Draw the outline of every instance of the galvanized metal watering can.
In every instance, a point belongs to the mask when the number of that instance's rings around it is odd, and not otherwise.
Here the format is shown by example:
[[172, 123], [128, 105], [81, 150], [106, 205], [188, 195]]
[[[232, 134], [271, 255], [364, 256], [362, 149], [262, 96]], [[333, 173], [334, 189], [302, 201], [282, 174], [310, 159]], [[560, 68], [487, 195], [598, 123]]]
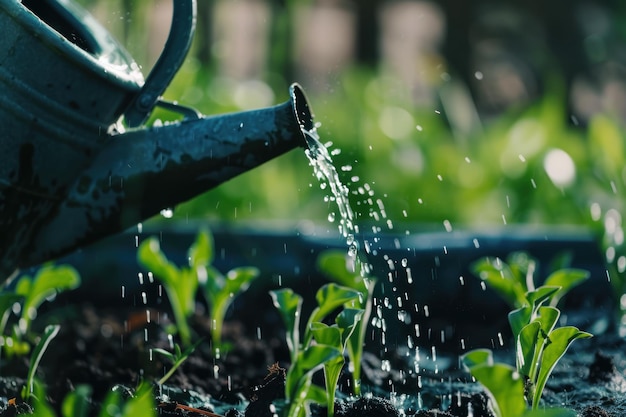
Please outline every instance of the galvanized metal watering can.
[[[170, 34], [160, 58], [145, 81], [136, 63], [96, 20], [69, 0], [0, 0], [0, 282], [18, 268], [38, 264], [106, 236], [123, 230], [167, 208], [186, 200], [293, 148], [307, 145], [301, 130], [313, 128], [313, 119], [302, 90], [295, 84], [290, 87], [290, 101], [271, 108], [205, 118], [192, 109], [163, 101], [160, 97], [182, 63], [190, 45], [195, 26], [196, 0], [175, 0]], [[142, 126], [156, 105], [184, 114], [183, 121], [156, 127]]]

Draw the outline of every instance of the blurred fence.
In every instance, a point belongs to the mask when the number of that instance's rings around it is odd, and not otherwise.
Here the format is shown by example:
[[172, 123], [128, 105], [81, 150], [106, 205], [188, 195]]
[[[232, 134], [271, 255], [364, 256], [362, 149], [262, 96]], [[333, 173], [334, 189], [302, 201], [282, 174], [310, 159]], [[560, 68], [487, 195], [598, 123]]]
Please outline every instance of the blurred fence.
[[[451, 80], [459, 82], [468, 92], [481, 115], [497, 114], [509, 107], [528, 103], [555, 87], [549, 83], [559, 78], [570, 93], [569, 108], [581, 122], [600, 111], [611, 112], [623, 119], [626, 115], [626, 90], [624, 86], [626, 51], [622, 26], [625, 6], [613, 1], [567, 1], [539, 2], [442, 0], [438, 1], [406, 0], [389, 1], [379, 0], [199, 0], [198, 31], [193, 53], [200, 65], [212, 69], [215, 76], [241, 81], [275, 79], [298, 80], [312, 92], [327, 93], [333, 91], [345, 70], [356, 65], [375, 69], [396, 82], [397, 93], [408, 97], [418, 105], [431, 105], [439, 99], [439, 87]], [[127, 46], [144, 67], [149, 68], [155, 61], [167, 35], [172, 4], [170, 0], [133, 1], [129, 0], [82, 0]], [[453, 97], [457, 99], [459, 91], [453, 88]]]

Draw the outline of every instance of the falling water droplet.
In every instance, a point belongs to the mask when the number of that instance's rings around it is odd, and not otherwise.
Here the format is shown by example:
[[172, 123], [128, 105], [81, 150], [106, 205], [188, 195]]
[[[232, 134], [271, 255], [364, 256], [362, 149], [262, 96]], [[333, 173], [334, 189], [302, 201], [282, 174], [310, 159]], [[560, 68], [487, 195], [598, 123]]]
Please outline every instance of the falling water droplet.
[[172, 218], [174, 213], [172, 208], [166, 208], [162, 210], [161, 209], [160, 214], [165, 218]]

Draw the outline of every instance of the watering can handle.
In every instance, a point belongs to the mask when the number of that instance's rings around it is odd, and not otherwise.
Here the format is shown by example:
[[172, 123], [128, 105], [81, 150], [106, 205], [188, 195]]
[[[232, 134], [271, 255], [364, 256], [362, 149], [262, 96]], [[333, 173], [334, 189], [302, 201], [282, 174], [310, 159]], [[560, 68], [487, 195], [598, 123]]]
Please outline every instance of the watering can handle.
[[136, 127], [144, 123], [148, 116], [182, 64], [190, 47], [195, 29], [196, 17], [196, 0], [173, 0], [173, 11], [172, 22], [169, 35], [161, 54], [138, 94], [131, 103], [124, 115], [127, 123], [130, 127]]

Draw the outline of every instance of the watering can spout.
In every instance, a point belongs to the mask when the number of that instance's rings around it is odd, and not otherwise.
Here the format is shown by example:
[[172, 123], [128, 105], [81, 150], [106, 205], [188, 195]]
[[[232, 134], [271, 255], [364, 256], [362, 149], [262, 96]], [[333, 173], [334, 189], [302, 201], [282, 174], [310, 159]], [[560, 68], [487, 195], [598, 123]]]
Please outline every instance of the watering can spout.
[[313, 129], [313, 118], [304, 94], [298, 84], [290, 86], [290, 101], [270, 108], [188, 120], [145, 129], [140, 129], [113, 136], [91, 165], [77, 179], [54, 217], [36, 235], [27, 257], [22, 260], [25, 265], [37, 264], [132, 226], [166, 209], [187, 200], [296, 147], [307, 147], [302, 129]]

